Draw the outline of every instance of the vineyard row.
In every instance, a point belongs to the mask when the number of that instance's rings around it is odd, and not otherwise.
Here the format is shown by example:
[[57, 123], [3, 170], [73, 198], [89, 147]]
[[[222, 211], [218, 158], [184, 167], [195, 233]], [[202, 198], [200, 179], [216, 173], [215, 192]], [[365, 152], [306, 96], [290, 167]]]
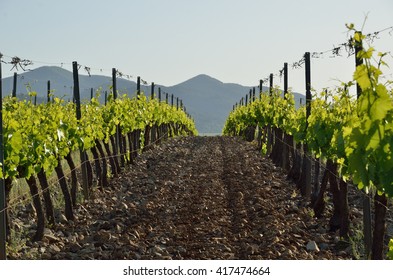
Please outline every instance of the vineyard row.
[[[350, 41], [355, 51], [356, 70], [351, 81], [334, 90], [311, 95], [311, 86], [310, 53], [305, 53], [306, 105], [295, 109], [293, 93], [288, 92], [288, 72], [285, 64], [284, 69], [284, 98], [281, 97], [282, 93], [278, 88], [273, 88], [272, 75], [270, 81], [270, 89], [268, 94], [261, 93], [259, 99], [250, 94], [236, 106], [227, 119], [223, 133], [230, 135], [241, 135], [252, 141], [256, 135], [260, 146], [274, 162], [288, 172], [288, 177], [294, 180], [303, 195], [310, 201], [316, 217], [322, 216], [325, 208], [325, 194], [329, 182], [333, 199], [334, 211], [329, 225], [332, 230], [339, 229], [341, 237], [346, 241], [351, 237], [348, 202], [348, 184], [351, 182], [364, 192], [364, 220], [365, 258], [380, 259], [384, 258], [384, 245], [386, 229], [386, 213], [388, 209], [388, 197], [393, 197], [393, 91], [386, 87], [392, 82], [382, 83], [379, 79], [382, 74], [381, 68], [385, 65], [384, 58], [387, 53], [378, 53], [375, 58], [375, 48], [364, 49], [362, 43], [365, 36], [351, 28], [354, 34]], [[317, 165], [315, 169], [314, 180], [315, 184], [311, 186], [311, 156], [316, 158]], [[326, 162], [327, 168], [319, 183], [320, 162]], [[374, 198], [374, 222], [371, 221], [371, 212], [370, 197]], [[349, 95], [350, 88], [357, 86], [357, 99]], [[389, 245], [393, 247], [393, 240]], [[372, 64], [376, 61], [377, 65]]]
[[[98, 103], [99, 93], [88, 102], [81, 105], [79, 94], [78, 67], [74, 62], [74, 104], [54, 97], [52, 102], [36, 105], [30, 100], [19, 100], [14, 97], [0, 98], [2, 111], [0, 116], [2, 132], [1, 155], [5, 155], [0, 172], [3, 205], [0, 205], [0, 258], [6, 259], [5, 244], [12, 226], [7, 214], [10, 207], [10, 194], [14, 179], [26, 179], [32, 198], [37, 221], [37, 230], [32, 240], [42, 240], [46, 224], [51, 225], [56, 224], [50, 186], [47, 179], [53, 172], [57, 175], [64, 200], [64, 213], [67, 220], [74, 220], [73, 210], [77, 202], [78, 185], [83, 186], [83, 197], [88, 199], [93, 189], [93, 177], [95, 177], [98, 189], [102, 191], [108, 186], [108, 173], [115, 177], [121, 172], [122, 167], [133, 162], [140, 151], [148, 149], [150, 145], [158, 143], [164, 138], [196, 133], [194, 122], [184, 110], [183, 106], [172, 106], [165, 101], [155, 98], [154, 93], [148, 98], [140, 90], [135, 97], [130, 98], [126, 95], [118, 97], [116, 87], [116, 71], [114, 71], [112, 91], [105, 105]], [[75, 151], [79, 151], [83, 179], [78, 184], [74, 159]], [[71, 187], [67, 183], [61, 162], [66, 160], [71, 170]], [[91, 152], [93, 159], [89, 160], [87, 151]], [[42, 189], [38, 189], [37, 178]], [[93, 172], [92, 162], [95, 168]]]

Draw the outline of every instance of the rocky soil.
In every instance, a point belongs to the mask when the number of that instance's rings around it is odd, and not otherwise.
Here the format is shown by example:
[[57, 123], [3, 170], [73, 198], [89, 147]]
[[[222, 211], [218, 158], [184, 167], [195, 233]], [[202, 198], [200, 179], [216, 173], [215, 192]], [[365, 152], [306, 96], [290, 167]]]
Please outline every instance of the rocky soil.
[[[339, 240], [338, 233], [328, 231], [328, 217], [317, 220], [293, 183], [285, 181], [286, 175], [268, 160], [259, 154], [254, 145], [233, 137], [186, 137], [172, 139], [142, 154], [133, 165], [127, 167], [119, 177], [111, 180], [110, 187], [102, 192], [95, 190], [91, 200], [77, 207], [75, 222], [67, 222], [61, 214], [61, 222], [45, 231], [44, 241], [33, 243], [29, 242], [20, 250], [10, 253], [10, 258], [25, 259], [229, 259], [353, 259], [356, 245]], [[351, 208], [351, 219], [355, 222], [362, 218], [359, 210]]]

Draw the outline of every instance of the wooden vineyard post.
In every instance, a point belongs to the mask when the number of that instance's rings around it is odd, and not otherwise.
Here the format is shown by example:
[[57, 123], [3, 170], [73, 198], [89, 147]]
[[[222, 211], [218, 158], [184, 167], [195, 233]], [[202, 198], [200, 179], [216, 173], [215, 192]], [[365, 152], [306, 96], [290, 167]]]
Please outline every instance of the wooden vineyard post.
[[[157, 127], [157, 141], [160, 145], [161, 141], [162, 129], [162, 125], [158, 126]], [[158, 87], [158, 104], [159, 102], [161, 106], [161, 98], [162, 100], [161, 91], [161, 87]]]
[[[306, 94], [306, 131], [308, 127], [308, 117], [310, 116], [311, 112], [311, 102], [312, 98], [311, 91], [311, 72], [310, 53], [306, 52], [304, 57], [305, 59], [305, 72]], [[308, 147], [306, 142], [304, 145], [304, 155], [303, 159], [304, 165], [304, 169], [303, 169], [305, 177], [304, 188], [302, 192], [307, 198], [311, 197], [311, 161], [309, 157], [307, 155], [308, 151]], [[303, 171], [302, 174], [303, 176]]]
[[[120, 156], [120, 160], [121, 164], [124, 168], [125, 161], [124, 163], [124, 157], [118, 155], [121, 154], [121, 142], [120, 144], [121, 138], [121, 134], [120, 127], [121, 126], [117, 125], [115, 135], [115, 144], [113, 147], [113, 154], [117, 159], [118, 160]], [[112, 84], [113, 96], [114, 100], [116, 100], [118, 96], [117, 95], [117, 83], [116, 76], [117, 72], [115, 68], [112, 68]]]
[[93, 98], [93, 88], [91, 88], [90, 93], [90, 100], [94, 99]]
[[[289, 135], [284, 131], [282, 131], [283, 135], [282, 154], [282, 156], [281, 167], [286, 170], [289, 171], [290, 167], [289, 156], [289, 144], [290, 146], [289, 139]], [[288, 89], [288, 63], [284, 63], [284, 69], [283, 67], [284, 77], [284, 99], [287, 99]]]
[[[157, 133], [156, 129], [156, 125], [155, 124], [152, 124], [151, 128], [150, 126], [150, 143], [154, 144], [156, 140], [156, 133]], [[151, 99], [152, 101], [155, 97], [155, 84], [153, 81], [151, 84]]]
[[[262, 134], [263, 136], [262, 132], [263, 128], [258, 125], [258, 134], [257, 138], [258, 144], [258, 150], [261, 151], [262, 147]], [[263, 80], [261, 78], [259, 81], [259, 99], [263, 98], [262, 97]]]
[[140, 94], [140, 76], [138, 76], [137, 79], [137, 96], [141, 95]]
[[[117, 72], [115, 68], [112, 68], [112, 85], [113, 95], [114, 99], [117, 99], [117, 90], [116, 75]], [[138, 76], [138, 80], [140, 80], [139, 78]]]
[[174, 104], [174, 96], [175, 95], [171, 94], [171, 105], [173, 108]]
[[12, 97], [16, 97], [17, 85], [17, 74], [18, 73], [14, 72], [13, 79], [13, 84]]
[[[76, 103], [76, 112], [77, 120], [80, 121], [81, 117], [80, 96], [79, 82], [78, 69], [78, 65], [76, 61], [74, 61], [73, 64], [73, 69], [74, 91], [74, 99]], [[82, 172], [83, 190], [84, 198], [87, 199], [89, 198], [88, 182], [88, 178], [86, 162], [86, 153], [81, 147], [80, 149], [80, 155]]]
[[[363, 59], [358, 57], [359, 52], [363, 51], [362, 50], [362, 44], [360, 41], [359, 43], [355, 42], [355, 66], [357, 67], [363, 64]], [[361, 95], [362, 91], [360, 86], [357, 82], [356, 84], [357, 96], [358, 99]], [[361, 36], [361, 32], [355, 32], [357, 33]]]
[[154, 98], [154, 94], [155, 86], [154, 82], [152, 82], [151, 87], [151, 100], [155, 99]]
[[[272, 151], [273, 143], [273, 133], [271, 125], [270, 124], [267, 128], [267, 155], [270, 155]], [[273, 92], [273, 76], [272, 72], [269, 76], [269, 95], [271, 96]], [[272, 108], [273, 110], [275, 109], [273, 108]]]
[[260, 98], [261, 98], [263, 91], [263, 81], [261, 78], [259, 81], [259, 88]]
[[269, 94], [272, 95], [273, 91], [273, 76], [272, 72], [269, 76]]
[[[0, 260], [6, 260], [6, 196], [4, 176], [0, 179]], [[2, 102], [3, 98], [2, 93], [2, 63], [1, 61], [2, 55], [0, 52], [0, 156], [1, 170], [4, 175], [4, 154], [3, 131], [3, 119], [2, 112], [3, 114], [2, 107], [3, 109]]]
[[[372, 230], [371, 207], [371, 200], [368, 194], [364, 192], [363, 195], [363, 222], [364, 226], [363, 231], [364, 236], [365, 254], [365, 259], [370, 259], [371, 255], [372, 241]], [[355, 66], [357, 67], [363, 63], [362, 59], [358, 57], [358, 53], [362, 51], [362, 42], [355, 42]], [[357, 82], [356, 86], [357, 92], [357, 98], [359, 98], [362, 92], [360, 85]], [[360, 36], [361, 39], [361, 32], [357, 32]]]
[[49, 79], [47, 82], [47, 103], [50, 103], [50, 98], [51, 84]]

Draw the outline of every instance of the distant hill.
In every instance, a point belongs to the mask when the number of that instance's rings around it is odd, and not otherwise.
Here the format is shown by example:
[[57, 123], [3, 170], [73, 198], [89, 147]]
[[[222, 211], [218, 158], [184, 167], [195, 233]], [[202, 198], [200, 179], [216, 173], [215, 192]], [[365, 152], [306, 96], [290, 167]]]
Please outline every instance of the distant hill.
[[[156, 91], [161, 86], [161, 91], [173, 94], [183, 100], [183, 102], [188, 112], [194, 117], [199, 133], [221, 133], [225, 121], [234, 104], [247, 94], [252, 87], [239, 85], [234, 83], [224, 83], [207, 75], [202, 74], [176, 85], [168, 87], [161, 85], [156, 85]], [[37, 102], [42, 102], [46, 99], [47, 85], [47, 81], [51, 80], [51, 88], [55, 96], [61, 97], [67, 100], [72, 98], [73, 88], [73, 81], [71, 72], [60, 67], [50, 66], [44, 66], [18, 75], [17, 86], [17, 96], [21, 98], [26, 97], [28, 85], [32, 90], [37, 92]], [[85, 100], [90, 99], [91, 87], [95, 93], [96, 89], [100, 88], [104, 91], [109, 89], [111, 85], [111, 77], [96, 75], [89, 76], [79, 74], [81, 98]], [[132, 96], [136, 91], [136, 83], [125, 79], [117, 78], [117, 88], [120, 93], [126, 93]], [[3, 96], [11, 94], [13, 85], [13, 77], [3, 78]], [[303, 95], [295, 93], [295, 99], [298, 105], [300, 98], [305, 99]], [[149, 86], [141, 86], [142, 90], [149, 94], [151, 90]], [[103, 102], [103, 96], [101, 96], [101, 102]], [[264, 87], [264, 92], [268, 89]]]
[[[60, 67], [50, 66], [44, 66], [18, 75], [17, 84], [17, 97], [24, 96], [27, 94], [27, 87], [29, 86], [31, 90], [36, 92], [40, 100], [45, 99], [47, 90], [47, 81], [50, 80], [51, 84], [51, 90], [53, 90], [54, 95], [66, 99], [71, 99], [73, 94], [73, 76], [71, 72]], [[91, 75], [91, 76], [80, 74], [79, 78], [81, 99], [90, 99], [91, 91], [92, 87], [94, 92], [99, 88], [109, 91], [112, 81], [111, 77], [99, 75]], [[117, 81], [117, 87], [120, 92], [134, 93], [136, 90], [136, 83], [128, 80], [119, 78]], [[11, 94], [13, 86], [13, 77], [3, 78], [3, 95], [7, 95]], [[102, 95], [102, 102], [104, 97]]]
[[247, 87], [236, 84], [225, 83], [206, 75], [199, 75], [179, 84], [166, 89], [177, 96], [181, 96], [186, 106], [188, 112], [195, 118], [198, 131], [201, 133], [210, 133], [221, 132], [226, 119], [234, 104], [249, 92], [250, 87]]

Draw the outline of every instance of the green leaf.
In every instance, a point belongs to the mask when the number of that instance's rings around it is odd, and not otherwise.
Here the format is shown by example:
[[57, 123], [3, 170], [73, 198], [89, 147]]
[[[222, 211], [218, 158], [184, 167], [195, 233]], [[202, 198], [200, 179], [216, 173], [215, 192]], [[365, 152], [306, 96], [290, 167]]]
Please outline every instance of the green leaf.
[[371, 87], [371, 82], [368, 75], [368, 70], [366, 65], [364, 64], [360, 64], [362, 65], [357, 66], [354, 74], [353, 77], [358, 83], [362, 90], [366, 90], [366, 89]]

